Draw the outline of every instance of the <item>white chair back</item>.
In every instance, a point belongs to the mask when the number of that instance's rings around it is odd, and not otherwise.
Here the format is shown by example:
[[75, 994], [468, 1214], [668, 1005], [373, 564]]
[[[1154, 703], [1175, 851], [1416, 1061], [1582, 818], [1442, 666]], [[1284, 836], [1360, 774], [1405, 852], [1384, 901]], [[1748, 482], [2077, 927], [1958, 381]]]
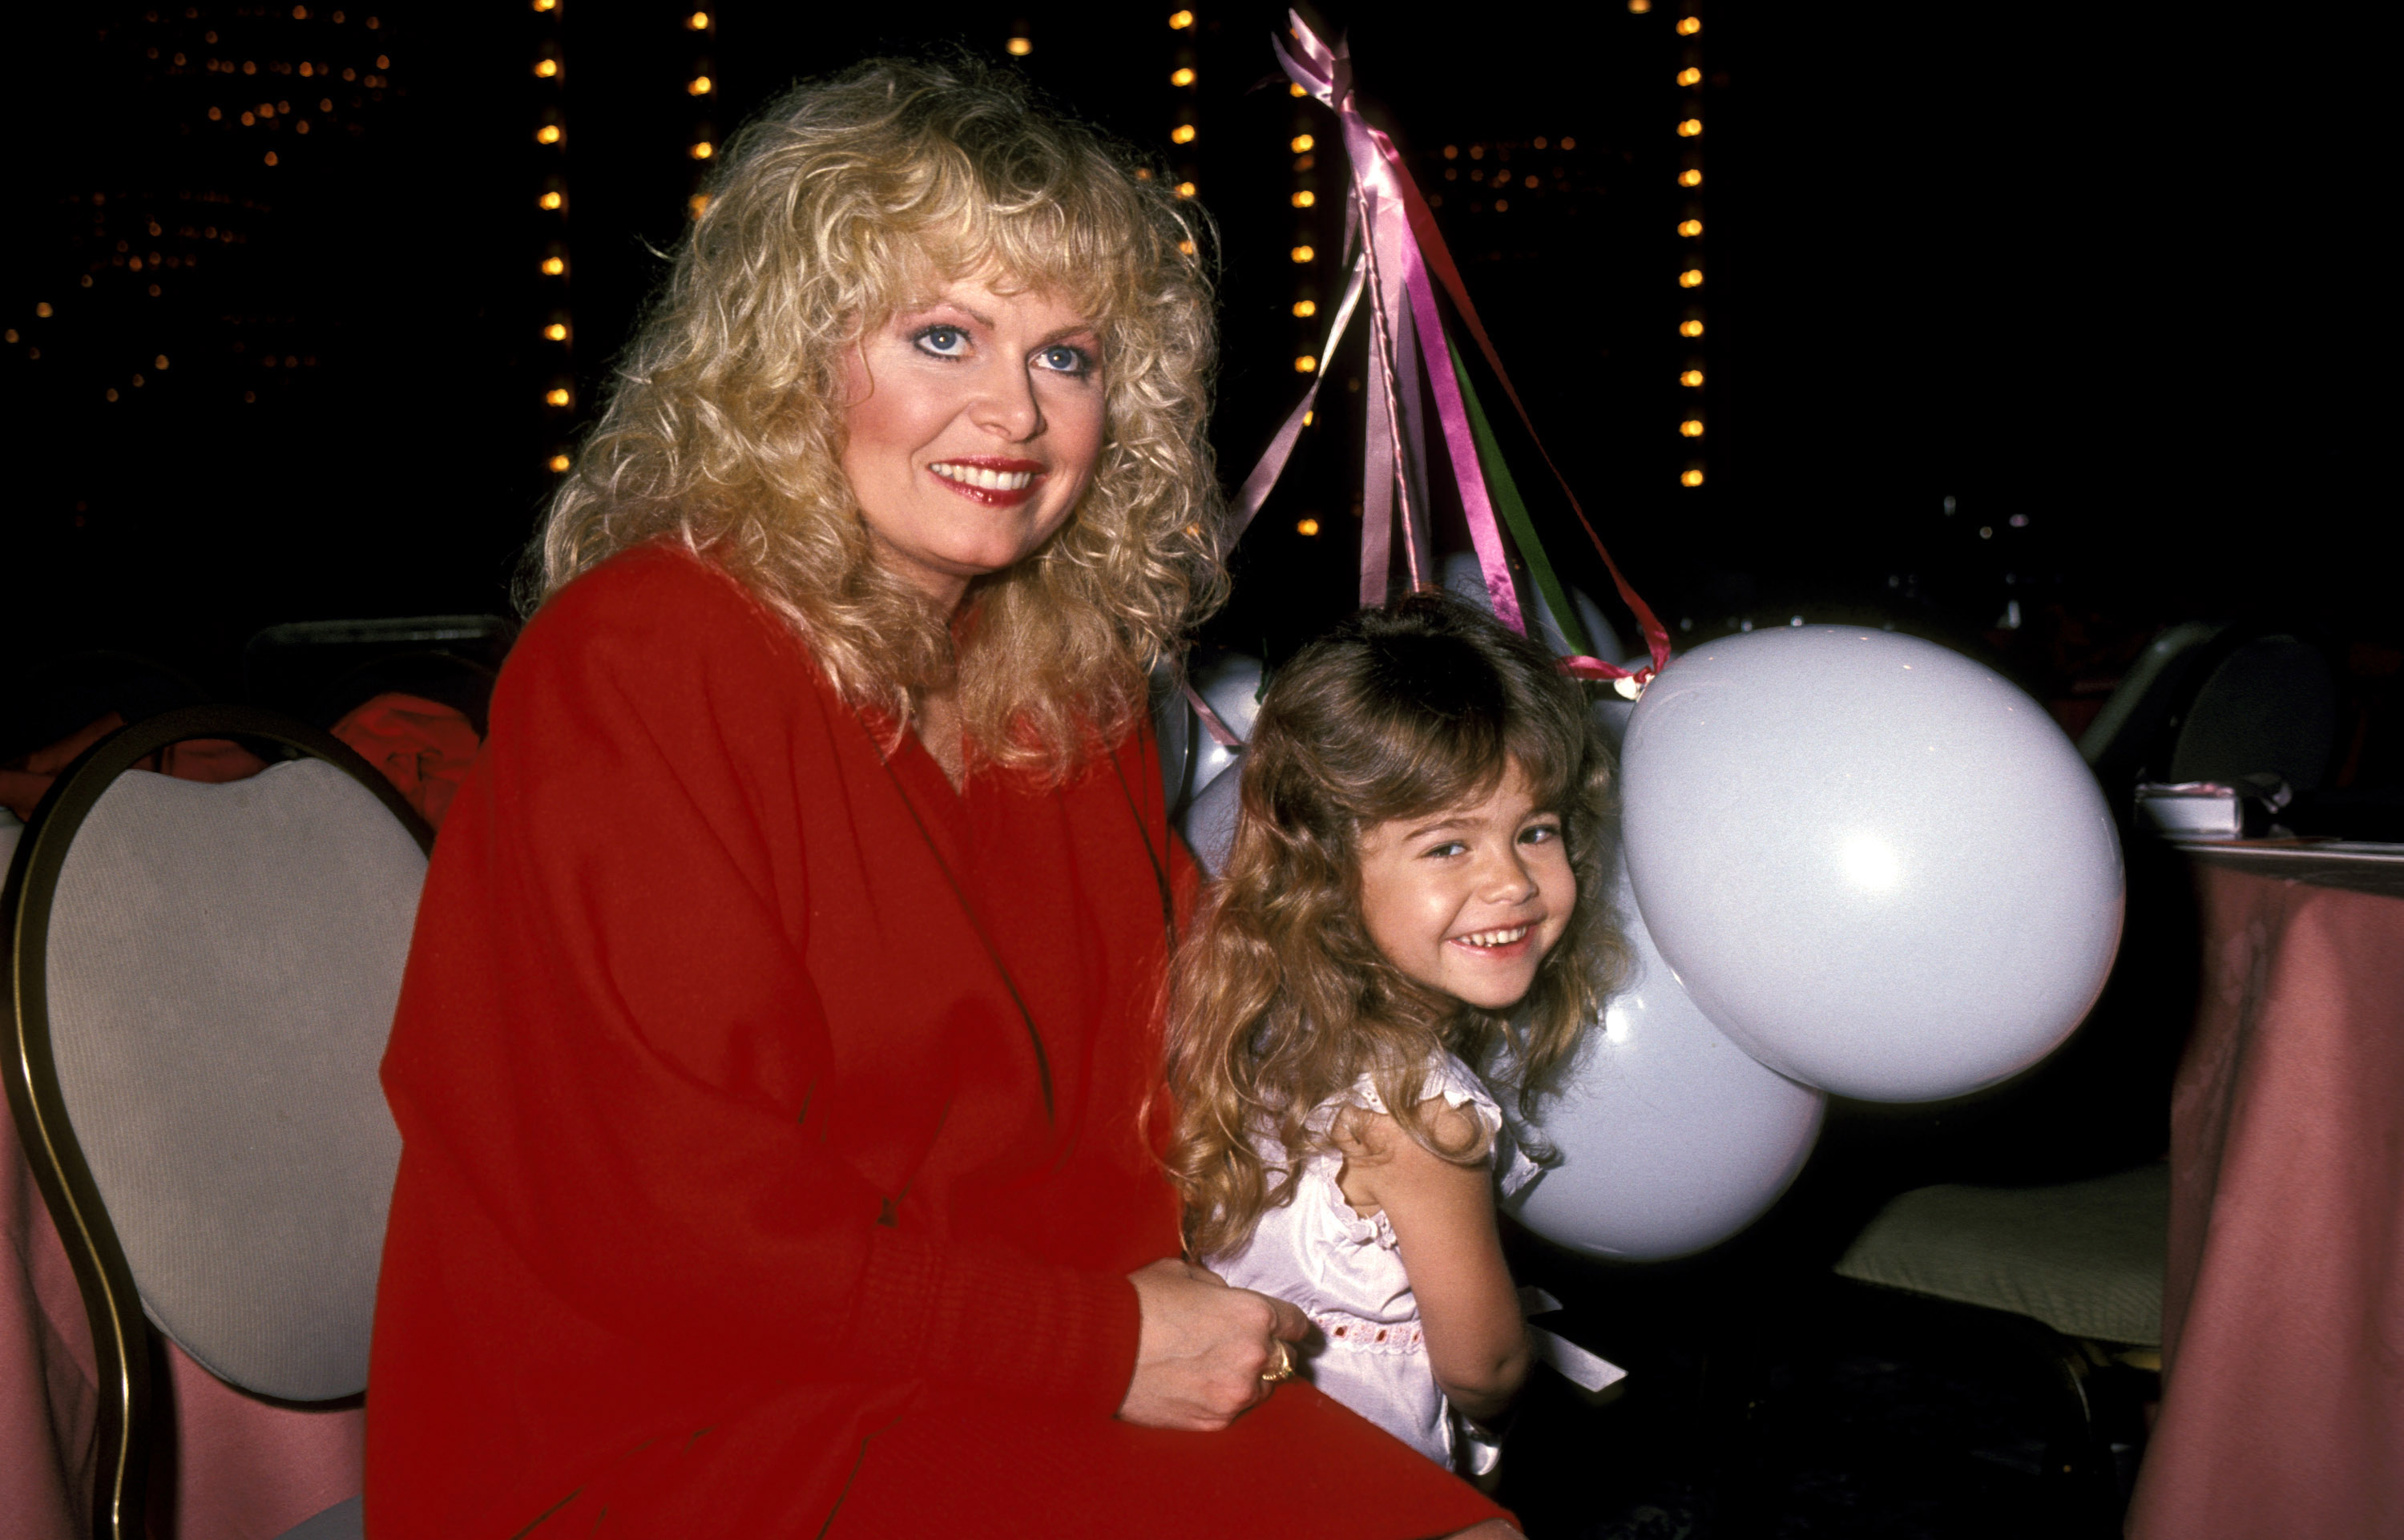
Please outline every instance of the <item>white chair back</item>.
[[49, 1034], [61, 1097], [151, 1323], [220, 1379], [264, 1395], [303, 1403], [343, 1397], [364, 1390], [377, 1268], [399, 1143], [377, 1082], [426, 861], [414, 839], [376, 794], [332, 764], [301, 759], [245, 780], [213, 786], [130, 770], [112, 782], [76, 830], [55, 885], [45, 952]]

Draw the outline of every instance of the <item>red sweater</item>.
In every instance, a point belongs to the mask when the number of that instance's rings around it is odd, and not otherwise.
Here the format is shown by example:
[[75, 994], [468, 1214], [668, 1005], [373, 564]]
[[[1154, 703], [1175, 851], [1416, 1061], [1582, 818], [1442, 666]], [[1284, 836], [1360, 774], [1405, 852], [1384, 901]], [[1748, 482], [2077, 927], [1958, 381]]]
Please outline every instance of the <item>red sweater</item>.
[[1224, 1435], [1167, 1434], [1114, 1421], [1134, 1364], [1139, 1316], [1126, 1272], [1180, 1249], [1175, 1196], [1138, 1138], [1134, 1111], [1155, 1080], [1165, 891], [1191, 889], [1191, 861], [1167, 834], [1153, 747], [1140, 735], [1057, 790], [986, 769], [957, 793], [914, 737], [885, 757], [877, 731], [833, 695], [790, 631], [722, 573], [681, 553], [652, 548], [616, 558], [558, 596], [526, 630], [496, 693], [490, 742], [454, 806], [427, 879], [384, 1078], [405, 1142], [381, 1281], [369, 1423], [368, 1523], [384, 1538], [541, 1534], [1240, 1533], [1398, 1536], [1451, 1530], [1495, 1512], [1467, 1488], [1306, 1387], [1291, 1385]]

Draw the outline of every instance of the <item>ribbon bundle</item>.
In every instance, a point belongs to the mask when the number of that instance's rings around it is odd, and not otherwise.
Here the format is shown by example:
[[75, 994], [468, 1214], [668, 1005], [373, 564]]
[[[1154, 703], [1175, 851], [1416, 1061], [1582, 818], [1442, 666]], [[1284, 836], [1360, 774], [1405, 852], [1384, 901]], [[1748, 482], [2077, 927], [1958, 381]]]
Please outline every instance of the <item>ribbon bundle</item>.
[[[1293, 49], [1272, 39], [1281, 65], [1294, 82], [1338, 116], [1351, 169], [1347, 245], [1359, 251], [1320, 357], [1332, 357], [1366, 294], [1375, 364], [1364, 455], [1362, 604], [1383, 603], [1397, 528], [1414, 585], [1431, 581], [1428, 509], [1412, 503], [1411, 489], [1426, 484], [1420, 362], [1494, 615], [1524, 635], [1527, 626], [1502, 532], [1504, 524], [1572, 651], [1560, 665], [1574, 677], [1615, 680], [1620, 693], [1633, 698], [1670, 658], [1667, 630], [1621, 574], [1549, 454], [1545, 452], [1479, 317], [1425, 202], [1387, 134], [1367, 123], [1356, 106], [1349, 56], [1331, 49], [1290, 12]], [[1645, 637], [1652, 663], [1634, 671], [1595, 656], [1537, 536], [1436, 303], [1439, 284], [1507, 396]], [[1287, 463], [1314, 405], [1321, 371], [1277, 434], [1236, 499], [1237, 534], [1255, 517]]]

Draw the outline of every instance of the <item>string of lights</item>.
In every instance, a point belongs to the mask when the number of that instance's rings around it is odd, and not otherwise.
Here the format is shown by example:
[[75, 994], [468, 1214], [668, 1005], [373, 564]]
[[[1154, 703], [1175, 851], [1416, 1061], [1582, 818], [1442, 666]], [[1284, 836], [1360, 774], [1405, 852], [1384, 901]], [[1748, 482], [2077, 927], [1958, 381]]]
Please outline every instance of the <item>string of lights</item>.
[[[1498, 163], [1492, 167], [1474, 163], [1469, 170], [1469, 180], [1492, 195], [1490, 203], [1479, 200], [1480, 188], [1473, 185], [1468, 208], [1472, 214], [1508, 214], [1511, 208], [1510, 194], [1515, 187], [1540, 197], [1549, 194], [1566, 194], [1572, 190], [1563, 165], [1553, 165], [1550, 182], [1524, 159], [1516, 171], [1511, 163], [1513, 152], [1572, 152], [1578, 147], [1576, 137], [1565, 135], [1556, 140], [1539, 134], [1529, 140], [1498, 140], [1490, 147], [1484, 143], [1472, 144], [1465, 152], [1472, 162], [1484, 162], [1490, 152]], [[1447, 144], [1440, 152], [1447, 162], [1459, 161], [1463, 152], [1459, 145]], [[1458, 181], [1461, 168], [1447, 164], [1443, 171], [1444, 181]], [[1445, 195], [1440, 191], [1430, 194], [1431, 207], [1445, 207]]]
[[[1317, 141], [1304, 87], [1289, 81], [1287, 91], [1295, 103], [1290, 123], [1293, 133], [1286, 147], [1293, 156], [1293, 183], [1287, 199], [1294, 214], [1293, 234], [1289, 255], [1296, 274], [1291, 313], [1296, 323], [1297, 345], [1293, 368], [1300, 374], [1315, 373], [1324, 362], [1309, 350], [1317, 343], [1315, 318], [1320, 305], [1318, 276], [1321, 217], [1316, 211], [1320, 202]], [[1296, 532], [1308, 538], [1321, 532], [1317, 516], [1306, 515], [1297, 522]], [[1309, 427], [1316, 413], [1306, 413], [1305, 426]]]
[[[97, 30], [97, 42], [137, 72], [141, 88], [197, 149], [173, 197], [157, 188], [67, 193], [62, 202], [91, 211], [69, 239], [87, 270], [77, 275], [74, 330], [89, 344], [115, 334], [105, 348], [85, 347], [82, 363], [100, 376], [91, 382], [105, 404], [136, 399], [132, 393], [161, 385], [176, 354], [197, 344], [196, 309], [225, 327], [290, 328], [290, 321], [227, 300], [222, 258], [252, 244], [254, 222], [271, 211], [268, 192], [308, 166], [307, 147], [363, 133], [362, 110], [385, 98], [393, 61], [384, 51], [381, 19], [293, 4], [235, 10], [230, 19], [211, 18], [195, 7], [132, 15]], [[227, 347], [243, 402], [255, 404], [268, 377], [242, 372], [249, 368], [292, 371], [316, 368], [319, 357], [289, 334], [277, 341], [239, 330]], [[45, 336], [58, 348], [67, 341], [60, 327], [30, 324], [65, 318], [62, 304], [40, 299], [24, 329], [0, 328], [0, 338], [29, 362], [42, 360]], [[190, 273], [205, 266], [217, 276], [214, 288], [196, 290]], [[224, 381], [205, 348], [198, 379]], [[328, 56], [343, 52], [357, 62], [338, 66]], [[145, 340], [126, 347], [128, 329]]]
[[[1171, 144], [1180, 147], [1192, 145], [1199, 134], [1194, 123], [1193, 106], [1198, 77], [1194, 54], [1188, 43], [1196, 24], [1194, 12], [1184, 8], [1172, 13], [1167, 23], [1177, 40], [1171, 55], [1168, 83], [1173, 95], [1169, 116]], [[1173, 189], [1181, 199], [1195, 196], [1198, 189], [1190, 164], [1182, 164], [1174, 173], [1180, 179]], [[1025, 36], [1013, 36], [1010, 52], [1018, 56], [1029, 51]], [[1149, 164], [1138, 166], [1135, 175], [1139, 181], [1153, 181], [1155, 172]], [[1179, 249], [1189, 257], [1197, 251], [1191, 238], [1179, 241]]]
[[1173, 95], [1169, 141], [1178, 152], [1174, 159], [1174, 173], [1179, 179], [1174, 189], [1180, 198], [1193, 198], [1198, 194], [1194, 146], [1200, 134], [1197, 119], [1197, 60], [1194, 42], [1198, 35], [1197, 18], [1193, 10], [1181, 8], [1170, 14], [1167, 21], [1175, 40], [1169, 83]]
[[540, 333], [545, 343], [544, 371], [550, 377], [542, 391], [548, 438], [552, 441], [548, 465], [553, 473], [565, 473], [572, 464], [564, 443], [567, 415], [575, 406], [573, 355], [574, 326], [570, 303], [568, 245], [566, 224], [569, 210], [566, 167], [567, 135], [565, 104], [566, 74], [562, 0], [531, 0], [533, 9], [543, 21], [536, 45], [532, 70], [538, 91], [534, 138], [545, 156], [537, 205], [546, 219], [538, 267], [543, 282], [542, 309], [548, 313]]
[[[706, 50], [715, 35], [717, 18], [712, 11], [697, 8], [684, 15], [683, 27], [695, 37], [696, 50], [682, 90], [704, 112], [696, 119], [688, 137], [687, 155], [695, 166], [696, 178], [719, 148], [719, 133], [707, 109], [715, 99], [717, 89], [712, 60]], [[687, 202], [691, 214], [697, 218], [706, 204], [706, 195], [695, 189]]]
[[[1704, 173], [1701, 139], [1704, 130], [1701, 92], [1705, 78], [1699, 36], [1703, 23], [1699, 15], [1689, 12], [1677, 21], [1674, 31], [1684, 41], [1675, 82], [1684, 93], [1675, 131], [1682, 142], [1676, 182], [1685, 195], [1676, 229], [1684, 251], [1676, 280], [1682, 290], [1696, 296], [1704, 284], [1702, 187]], [[1684, 307], [1677, 331], [1689, 346], [1678, 378], [1682, 392], [1695, 392], [1679, 415], [1678, 432], [1690, 447], [1698, 450], [1707, 427], [1700, 396], [1706, 381], [1702, 343], [1706, 330], [1704, 309], [1698, 299]], [[1706, 463], [1698, 454], [1689, 456], [1679, 475], [1680, 485], [1689, 489], [1702, 486], [1706, 479]], [[1644, 9], [1632, 1], [1631, 9]]]

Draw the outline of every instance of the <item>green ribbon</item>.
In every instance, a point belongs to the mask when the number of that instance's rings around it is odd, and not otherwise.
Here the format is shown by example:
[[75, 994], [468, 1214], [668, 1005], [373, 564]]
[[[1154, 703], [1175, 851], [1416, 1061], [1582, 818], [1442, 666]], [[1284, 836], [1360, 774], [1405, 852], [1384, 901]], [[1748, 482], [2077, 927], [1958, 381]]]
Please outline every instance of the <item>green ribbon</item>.
[[1571, 605], [1538, 537], [1464, 366], [1460, 350], [1447, 332], [1445, 342], [1468, 414], [1480, 463], [1494, 502], [1564, 637], [1577, 655], [1595, 656], [1592, 643], [1584, 633], [1580, 613]]

